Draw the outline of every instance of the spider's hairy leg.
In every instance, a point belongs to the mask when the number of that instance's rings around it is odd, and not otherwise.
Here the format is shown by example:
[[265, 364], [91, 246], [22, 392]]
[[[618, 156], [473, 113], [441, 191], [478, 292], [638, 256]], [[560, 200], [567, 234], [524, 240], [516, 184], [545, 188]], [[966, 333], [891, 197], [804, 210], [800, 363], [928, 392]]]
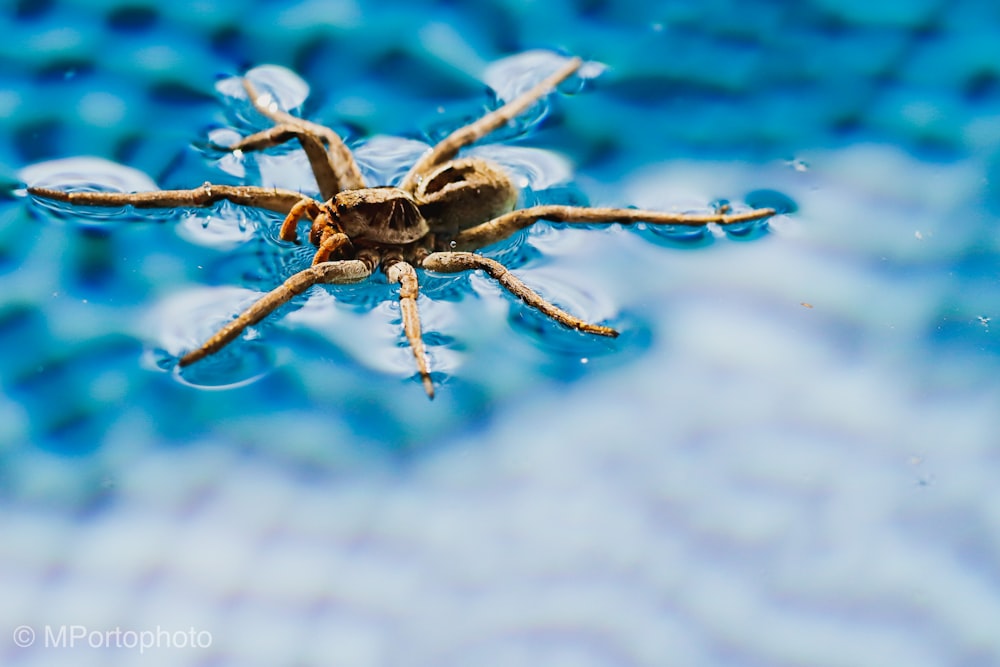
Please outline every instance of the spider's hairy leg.
[[417, 306], [418, 284], [416, 273], [409, 263], [402, 261], [396, 261], [385, 268], [386, 276], [391, 283], [400, 283], [399, 295], [402, 320], [406, 337], [413, 353], [424, 388], [429, 398], [434, 399], [434, 387], [430, 376], [429, 363], [422, 337], [420, 320]]
[[296, 125], [283, 124], [248, 136], [236, 143], [226, 147], [219, 147], [232, 152], [246, 152], [262, 150], [285, 143], [297, 138], [307, 157], [321, 195], [324, 200], [332, 198], [338, 192], [344, 189], [354, 189], [365, 187], [362, 178], [347, 148], [340, 152], [328, 149], [319, 135]]
[[631, 224], [643, 222], [658, 225], [703, 226], [712, 223], [724, 225], [763, 219], [776, 215], [776, 211], [771, 208], [754, 209], [739, 213], [729, 213], [726, 209], [706, 214], [689, 214], [625, 208], [583, 207], [560, 205], [540, 205], [524, 209], [515, 210], [488, 221], [461, 231], [453, 239], [455, 248], [463, 250], [474, 250], [502, 240], [540, 220], [568, 223], [614, 223]]
[[423, 268], [437, 272], [450, 273], [480, 269], [492, 277], [502, 286], [530, 306], [567, 327], [589, 333], [611, 337], [617, 337], [619, 332], [610, 327], [588, 323], [564, 311], [546, 300], [516, 277], [502, 264], [484, 256], [468, 252], [436, 252], [427, 256], [422, 263]]
[[238, 337], [248, 327], [258, 323], [279, 307], [317, 283], [345, 283], [361, 281], [371, 275], [372, 264], [359, 260], [344, 260], [316, 265], [292, 275], [283, 283], [266, 294], [221, 329], [198, 348], [189, 352], [180, 358], [179, 367], [187, 366], [217, 352]]
[[27, 192], [33, 196], [64, 202], [74, 205], [105, 207], [113, 207], [130, 205], [137, 208], [151, 208], [206, 207], [223, 200], [227, 200], [235, 204], [256, 207], [287, 215], [304, 197], [301, 193], [283, 189], [243, 186], [215, 185], [206, 183], [197, 188], [186, 190], [167, 190], [133, 193], [109, 192], [68, 191], [39, 187], [28, 187]]
[[248, 136], [226, 149], [233, 151], [256, 151], [276, 146], [297, 138], [308, 158], [322, 197], [326, 201], [342, 190], [365, 188], [364, 180], [352, 154], [339, 135], [330, 128], [299, 118], [281, 110], [271, 103], [269, 95], [260, 95], [249, 81], [244, 79], [243, 84], [249, 98], [258, 112], [276, 123], [275, 127]]
[[412, 192], [420, 180], [436, 167], [455, 157], [460, 149], [469, 145], [490, 133], [502, 127], [524, 112], [539, 99], [547, 95], [582, 66], [583, 62], [579, 57], [569, 60], [558, 70], [515, 99], [475, 121], [452, 132], [419, 159], [406, 175], [399, 187]]

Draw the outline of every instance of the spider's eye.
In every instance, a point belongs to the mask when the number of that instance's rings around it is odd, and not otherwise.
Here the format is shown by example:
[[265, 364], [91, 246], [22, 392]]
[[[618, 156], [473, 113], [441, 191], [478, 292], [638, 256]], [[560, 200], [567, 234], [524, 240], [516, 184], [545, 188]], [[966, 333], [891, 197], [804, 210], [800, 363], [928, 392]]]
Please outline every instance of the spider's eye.
[[342, 202], [337, 204], [337, 209], [339, 213], [343, 213], [347, 211], [348, 207], [345, 203]]

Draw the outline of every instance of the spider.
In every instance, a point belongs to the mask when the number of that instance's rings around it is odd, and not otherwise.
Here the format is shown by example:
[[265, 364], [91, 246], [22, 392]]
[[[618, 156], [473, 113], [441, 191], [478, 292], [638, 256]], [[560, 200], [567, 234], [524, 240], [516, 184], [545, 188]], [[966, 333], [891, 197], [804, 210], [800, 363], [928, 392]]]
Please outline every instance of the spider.
[[763, 208], [734, 213], [726, 205], [704, 215], [624, 208], [590, 207], [547, 204], [515, 209], [519, 190], [500, 166], [482, 158], [457, 156], [461, 150], [510, 122], [576, 72], [584, 62], [574, 57], [522, 95], [453, 132], [423, 154], [396, 186], [367, 186], [350, 150], [334, 130], [279, 110], [244, 77], [242, 84], [255, 109], [274, 123], [272, 128], [252, 134], [227, 148], [231, 151], [260, 151], [297, 139], [308, 158], [322, 201], [288, 189], [206, 184], [193, 189], [127, 193], [58, 190], [42, 187], [27, 187], [30, 195], [76, 205], [109, 207], [128, 205], [139, 208], [208, 207], [222, 200], [284, 214], [279, 238], [297, 244], [300, 221], [310, 222], [309, 241], [317, 248], [310, 267], [296, 273], [262, 297], [198, 347], [179, 357], [178, 366], [187, 366], [217, 352], [282, 305], [319, 282], [335, 284], [363, 281], [380, 269], [391, 284], [397, 284], [403, 329], [428, 398], [435, 394], [417, 306], [418, 268], [443, 273], [481, 270], [522, 301], [566, 327], [594, 335], [614, 337], [619, 333], [609, 326], [585, 322], [544, 299], [497, 261], [473, 251], [500, 241], [540, 220], [568, 223], [606, 223], [702, 226], [712, 223], [723, 225], [763, 219], [775, 215], [775, 209]]

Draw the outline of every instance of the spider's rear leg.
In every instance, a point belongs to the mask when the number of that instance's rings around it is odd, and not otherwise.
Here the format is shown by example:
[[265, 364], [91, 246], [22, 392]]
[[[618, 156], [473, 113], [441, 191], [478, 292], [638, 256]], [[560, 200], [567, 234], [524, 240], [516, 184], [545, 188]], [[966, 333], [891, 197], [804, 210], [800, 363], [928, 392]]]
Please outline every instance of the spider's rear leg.
[[359, 260], [345, 260], [316, 265], [292, 275], [283, 283], [266, 294], [216, 333], [198, 348], [189, 352], [179, 359], [179, 367], [187, 366], [215, 353], [240, 336], [246, 328], [258, 323], [278, 308], [316, 283], [346, 283], [362, 281], [372, 273], [372, 264]]
[[437, 272], [450, 273], [480, 269], [496, 280], [502, 286], [530, 306], [567, 327], [588, 333], [617, 338], [620, 332], [610, 327], [588, 323], [564, 311], [545, 299], [525, 284], [500, 263], [484, 256], [468, 252], [436, 252], [427, 256], [422, 264], [423, 268]]
[[384, 269], [389, 282], [401, 284], [399, 295], [404, 332], [414, 356], [424, 388], [429, 398], [434, 399], [434, 388], [430, 373], [430, 369], [426, 351], [422, 338], [421, 326], [417, 307], [418, 285], [416, 273], [411, 265], [403, 261], [396, 261]]
[[522, 95], [475, 121], [452, 132], [421, 157], [408, 172], [399, 187], [412, 192], [420, 181], [436, 167], [455, 157], [460, 149], [469, 145], [490, 133], [502, 127], [525, 111], [538, 100], [552, 92], [559, 84], [568, 78], [584, 64], [580, 58], [572, 58], [554, 73], [544, 79]]
[[471, 250], [480, 248], [502, 240], [540, 220], [568, 223], [613, 223], [632, 224], [642, 222], [659, 225], [702, 226], [712, 223], [723, 225], [759, 220], [775, 215], [776, 211], [770, 208], [756, 209], [734, 214], [722, 209], [710, 214], [689, 214], [625, 208], [583, 207], [560, 205], [540, 205], [524, 209], [515, 210], [488, 221], [461, 231], [453, 239], [454, 247], [461, 250]]
[[68, 191], [39, 187], [28, 187], [27, 192], [33, 196], [64, 202], [74, 205], [102, 207], [113, 207], [130, 205], [137, 208], [207, 207], [220, 201], [227, 200], [235, 204], [256, 207], [287, 215], [303, 198], [302, 194], [289, 190], [247, 186], [214, 185], [206, 183], [198, 188], [186, 190], [167, 190], [131, 193], [117, 192]]

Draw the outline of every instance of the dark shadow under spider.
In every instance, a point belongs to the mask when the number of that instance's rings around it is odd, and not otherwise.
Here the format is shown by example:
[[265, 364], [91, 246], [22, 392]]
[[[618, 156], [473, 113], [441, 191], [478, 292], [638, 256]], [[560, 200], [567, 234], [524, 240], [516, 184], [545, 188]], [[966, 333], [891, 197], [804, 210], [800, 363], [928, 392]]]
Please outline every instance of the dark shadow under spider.
[[256, 110], [274, 122], [274, 127], [251, 135], [227, 148], [231, 151], [259, 151], [297, 139], [309, 160], [323, 202], [287, 189], [205, 184], [194, 189], [128, 193], [102, 192], [71, 192], [41, 187], [27, 187], [30, 195], [84, 206], [132, 206], [138, 208], [206, 207], [222, 201], [274, 211], [286, 216], [279, 232], [282, 240], [298, 243], [298, 221], [311, 221], [309, 239], [317, 248], [310, 267], [289, 277], [209, 338], [203, 345], [183, 355], [178, 362], [182, 368], [216, 352], [285, 303], [318, 283], [347, 283], [365, 280], [379, 268], [391, 283], [398, 284], [403, 327], [427, 395], [433, 398], [434, 390], [417, 308], [418, 278], [414, 266], [441, 273], [482, 270], [519, 299], [563, 325], [587, 333], [612, 337], [619, 335], [612, 327], [584, 322], [541, 297], [498, 262], [473, 251], [502, 240], [540, 220], [568, 223], [609, 223], [702, 226], [712, 223], [723, 225], [764, 219], [776, 213], [768, 207], [733, 214], [727, 206], [709, 214], [685, 214], [626, 208], [541, 205], [515, 210], [519, 190], [500, 166], [482, 158], [457, 157], [459, 151], [508, 123], [578, 70], [583, 62], [575, 57], [521, 96], [454, 132], [423, 154], [396, 187], [367, 187], [350, 150], [333, 130], [274, 108], [268, 95], [260, 95], [246, 78], [243, 85]]

